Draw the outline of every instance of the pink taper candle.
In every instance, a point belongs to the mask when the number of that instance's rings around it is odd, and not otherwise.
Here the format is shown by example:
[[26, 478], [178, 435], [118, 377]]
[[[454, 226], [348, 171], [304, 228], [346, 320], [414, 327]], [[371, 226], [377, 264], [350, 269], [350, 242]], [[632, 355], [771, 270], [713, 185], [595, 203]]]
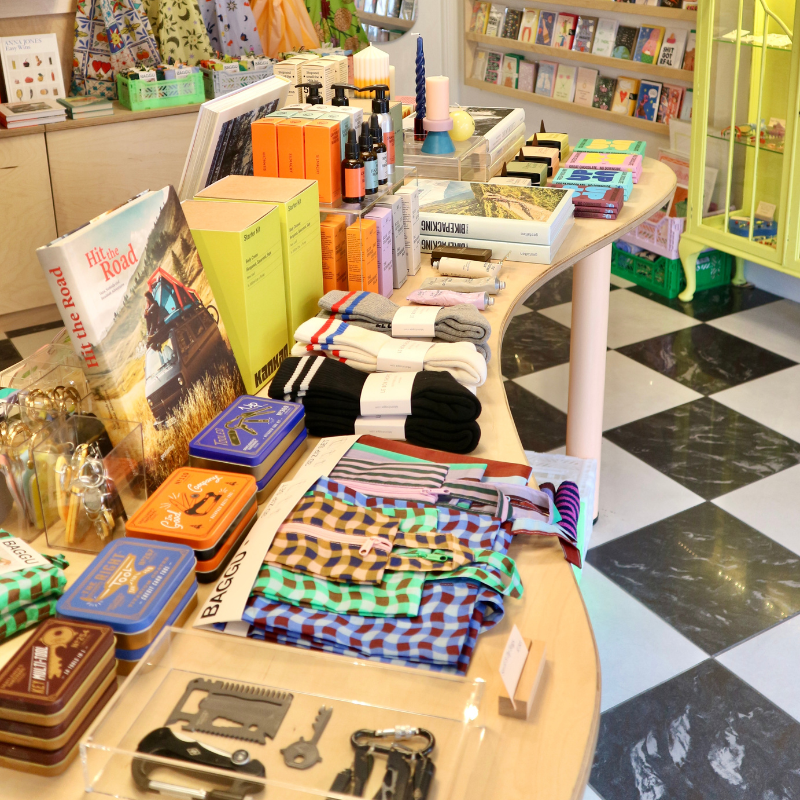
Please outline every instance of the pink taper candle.
[[426, 78], [425, 82], [426, 96], [426, 118], [430, 120], [444, 120], [449, 119], [449, 77], [445, 76], [432, 76]]

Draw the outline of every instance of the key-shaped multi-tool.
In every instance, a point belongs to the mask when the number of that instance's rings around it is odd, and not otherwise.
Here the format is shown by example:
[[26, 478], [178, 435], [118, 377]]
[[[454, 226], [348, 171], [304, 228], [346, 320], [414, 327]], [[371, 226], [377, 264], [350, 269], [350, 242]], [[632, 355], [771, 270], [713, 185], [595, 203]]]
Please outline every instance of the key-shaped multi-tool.
[[317, 746], [318, 742], [328, 723], [333, 711], [331, 707], [322, 706], [319, 711], [313, 724], [314, 735], [310, 741], [306, 741], [303, 737], [287, 747], [281, 750], [286, 766], [298, 769], [307, 769], [313, 766], [321, 760]]

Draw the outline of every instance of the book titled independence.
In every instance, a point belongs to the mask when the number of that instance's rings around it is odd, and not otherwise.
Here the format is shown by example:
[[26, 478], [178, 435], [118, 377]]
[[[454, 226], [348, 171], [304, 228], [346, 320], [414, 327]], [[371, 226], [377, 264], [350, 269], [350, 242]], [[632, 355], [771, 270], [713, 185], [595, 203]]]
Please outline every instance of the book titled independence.
[[185, 463], [190, 439], [244, 391], [244, 385], [191, 234], [174, 188], [170, 186], [158, 191], [148, 191], [36, 251], [75, 350], [82, 359], [94, 402], [93, 412], [102, 418], [134, 420], [143, 424], [147, 487], [154, 490], [171, 472]]
[[548, 245], [553, 243], [567, 219], [572, 216], [573, 208], [570, 191], [541, 187], [522, 187], [496, 184], [420, 179], [417, 183], [420, 193], [419, 204], [422, 236], [434, 235]]

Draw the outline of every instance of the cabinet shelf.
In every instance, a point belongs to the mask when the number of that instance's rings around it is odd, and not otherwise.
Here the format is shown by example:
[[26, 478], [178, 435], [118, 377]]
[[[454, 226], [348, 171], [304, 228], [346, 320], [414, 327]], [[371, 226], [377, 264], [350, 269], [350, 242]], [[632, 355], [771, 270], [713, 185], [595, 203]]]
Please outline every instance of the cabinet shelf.
[[626, 125], [655, 134], [669, 136], [669, 129], [667, 125], [618, 114], [592, 107], [581, 106], [571, 102], [566, 102], [542, 95], [531, 93], [508, 87], [492, 84], [467, 77], [464, 82], [467, 86], [504, 95], [519, 100], [547, 106], [604, 120], [618, 124]]
[[416, 20], [407, 20], [389, 16], [357, 11], [356, 14], [362, 25], [372, 25], [391, 30], [396, 30], [409, 31], [414, 25]]
[[[783, 46], [767, 45], [767, 50], [790, 53], [792, 50], [791, 46]], [[725, 44], [736, 44], [735, 38], [733, 40], [723, 37], [714, 37], [713, 41]], [[763, 45], [759, 43], [742, 41], [740, 44], [744, 47], [749, 47], [755, 49], [761, 49]]]
[[697, 18], [697, 11], [619, 2], [612, 2], [612, 0], [543, 0], [534, 7], [563, 7], [585, 9], [600, 12], [606, 12], [647, 17], [655, 17], [664, 20], [696, 22]]
[[[628, 73], [650, 77], [657, 77], [668, 82], [674, 81], [691, 84], [694, 80], [694, 72], [690, 70], [677, 69], [640, 62], [602, 56], [550, 46], [539, 45], [510, 39], [469, 32], [466, 35], [466, 40], [505, 51], [532, 53], [548, 59], [572, 61], [592, 65], [596, 67], [608, 67]], [[610, 4], [610, 0], [603, 1]]]
[[[763, 152], [773, 153], [779, 155], [783, 155], [784, 151], [783, 145], [771, 145], [768, 143], [760, 145], [759, 149]], [[734, 144], [751, 148], [755, 148], [755, 142], [744, 139], [740, 137], [736, 137], [734, 140]], [[719, 134], [711, 133], [707, 133], [707, 138], [718, 140], [726, 143], [730, 141], [730, 137], [726, 137]]]

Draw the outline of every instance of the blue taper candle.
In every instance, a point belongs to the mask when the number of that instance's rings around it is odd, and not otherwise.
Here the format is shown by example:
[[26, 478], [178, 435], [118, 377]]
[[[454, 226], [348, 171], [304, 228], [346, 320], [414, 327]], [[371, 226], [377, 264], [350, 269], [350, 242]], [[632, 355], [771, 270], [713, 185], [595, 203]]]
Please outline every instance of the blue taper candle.
[[424, 141], [425, 137], [425, 132], [422, 123], [426, 113], [425, 72], [425, 61], [422, 36], [417, 33], [417, 50], [415, 62], [416, 66], [416, 115], [414, 127], [414, 137], [416, 141]]

